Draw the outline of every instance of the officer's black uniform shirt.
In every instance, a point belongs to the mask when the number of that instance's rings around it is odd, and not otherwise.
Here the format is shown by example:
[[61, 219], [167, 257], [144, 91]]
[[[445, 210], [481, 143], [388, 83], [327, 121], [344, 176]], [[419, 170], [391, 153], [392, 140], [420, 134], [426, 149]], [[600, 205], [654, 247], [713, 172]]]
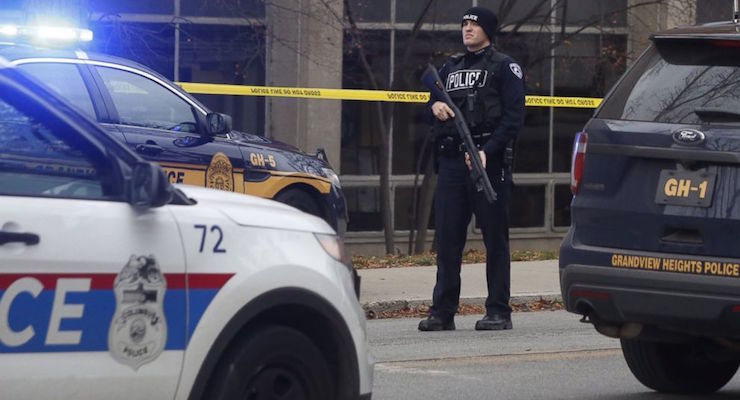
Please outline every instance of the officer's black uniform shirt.
[[[451, 69], [479, 69], [486, 68], [492, 75], [485, 85], [494, 85], [498, 92], [500, 105], [500, 115], [484, 116], [497, 120], [489, 121], [493, 128], [491, 136], [482, 145], [482, 149], [489, 156], [503, 153], [505, 147], [510, 140], [515, 139], [524, 122], [524, 106], [525, 100], [523, 72], [520, 66], [509, 56], [499, 52], [498, 56], [500, 60], [496, 69], [495, 63], [490, 61], [491, 57], [490, 52], [498, 52], [492, 45], [476, 52], [467, 52], [463, 57], [461, 66], [459, 57], [452, 57], [439, 71], [443, 83], [447, 85]], [[460, 109], [464, 110], [465, 105], [457, 101], [463, 97], [452, 97]], [[431, 98], [429, 104], [430, 114], [432, 104], [440, 99]], [[484, 57], [490, 57], [487, 62]]]

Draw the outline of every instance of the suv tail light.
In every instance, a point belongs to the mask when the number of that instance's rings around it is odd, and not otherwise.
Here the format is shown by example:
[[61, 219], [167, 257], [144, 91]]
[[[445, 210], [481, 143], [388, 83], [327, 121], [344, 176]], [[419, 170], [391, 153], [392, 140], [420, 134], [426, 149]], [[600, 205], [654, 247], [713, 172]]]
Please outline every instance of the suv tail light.
[[585, 158], [586, 149], [588, 140], [588, 134], [585, 132], [579, 132], [576, 136], [574, 140], [571, 168], [571, 175], [570, 188], [573, 195], [577, 194], [580, 185], [582, 180]]

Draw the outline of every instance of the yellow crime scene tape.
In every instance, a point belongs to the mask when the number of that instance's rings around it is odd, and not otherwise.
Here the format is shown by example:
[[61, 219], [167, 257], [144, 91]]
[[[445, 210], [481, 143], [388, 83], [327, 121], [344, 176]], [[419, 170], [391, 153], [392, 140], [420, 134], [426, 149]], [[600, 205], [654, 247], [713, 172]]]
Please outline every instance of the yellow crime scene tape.
[[[186, 91], [193, 94], [260, 96], [303, 98], [345, 100], [378, 101], [413, 103], [426, 103], [429, 99], [429, 92], [417, 92], [370, 90], [347, 89], [310, 88], [251, 86], [219, 84], [177, 82]], [[602, 98], [574, 97], [533, 96], [526, 96], [525, 105], [533, 107], [597, 108], [601, 102]]]
[[525, 105], [528, 106], [555, 107], [578, 108], [596, 108], [601, 104], [602, 100], [601, 98], [580, 97], [565, 97], [543, 96], [526, 96]]

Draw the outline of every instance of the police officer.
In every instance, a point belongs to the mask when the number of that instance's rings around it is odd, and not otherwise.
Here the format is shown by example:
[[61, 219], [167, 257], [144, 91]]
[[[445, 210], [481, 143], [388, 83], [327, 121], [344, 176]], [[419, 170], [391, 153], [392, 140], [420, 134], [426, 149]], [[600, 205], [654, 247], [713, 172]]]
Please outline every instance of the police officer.
[[440, 71], [440, 75], [452, 99], [463, 113], [478, 148], [480, 157], [498, 198], [493, 204], [488, 203], [483, 192], [476, 190], [470, 175], [470, 162], [452, 121], [453, 111], [445, 103], [433, 98], [429, 102], [431, 112], [434, 116], [437, 152], [438, 184], [436, 192], [437, 275], [429, 317], [420, 322], [418, 329], [422, 331], [455, 330], [454, 316], [458, 309], [461, 282], [460, 271], [467, 230], [473, 212], [481, 228], [487, 254], [486, 273], [488, 292], [485, 317], [476, 323], [475, 330], [494, 330], [511, 329], [510, 286], [509, 220], [508, 213], [510, 195], [513, 184], [511, 168], [516, 137], [524, 121], [524, 85], [522, 69], [513, 59], [497, 50], [492, 44], [498, 23], [496, 15], [490, 10], [480, 7], [473, 7], [464, 14], [462, 20], [462, 39], [467, 51], [464, 55], [450, 57]]

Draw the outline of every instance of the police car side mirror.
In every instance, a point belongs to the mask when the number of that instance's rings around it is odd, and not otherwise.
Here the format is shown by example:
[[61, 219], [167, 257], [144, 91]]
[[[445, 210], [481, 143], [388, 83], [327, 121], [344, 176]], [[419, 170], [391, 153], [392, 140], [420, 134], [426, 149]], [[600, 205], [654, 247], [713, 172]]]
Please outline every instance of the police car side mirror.
[[232, 119], [229, 115], [221, 113], [208, 113], [206, 117], [206, 121], [207, 133], [210, 135], [215, 135], [229, 133], [232, 129]]
[[169, 203], [172, 199], [174, 195], [174, 189], [170, 184], [164, 171], [160, 166], [147, 162], [140, 162], [135, 165], [133, 169], [133, 175], [129, 182], [129, 196], [128, 201], [135, 209], [143, 209], [162, 206]]

